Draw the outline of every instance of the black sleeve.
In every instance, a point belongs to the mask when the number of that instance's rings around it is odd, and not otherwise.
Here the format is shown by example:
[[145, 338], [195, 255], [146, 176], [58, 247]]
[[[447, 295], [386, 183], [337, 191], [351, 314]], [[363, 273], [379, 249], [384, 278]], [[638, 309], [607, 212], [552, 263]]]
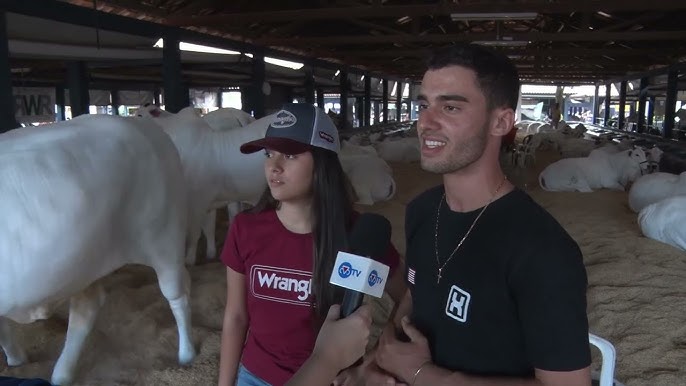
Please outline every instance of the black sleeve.
[[590, 365], [591, 360], [586, 309], [587, 278], [582, 255], [577, 243], [561, 229], [558, 233], [556, 227], [549, 227], [546, 232], [539, 233], [540, 245], [529, 248], [525, 256], [520, 256], [518, 263], [513, 266], [511, 284], [520, 317], [527, 353], [535, 368], [551, 371], [569, 371], [581, 369]]
[[405, 212], [404, 226], [405, 236], [405, 261], [404, 278], [406, 282], [406, 285], [409, 285], [408, 278], [408, 271], [410, 264], [412, 258], [408, 252], [408, 248], [416, 226], [416, 206], [414, 201], [407, 204]]

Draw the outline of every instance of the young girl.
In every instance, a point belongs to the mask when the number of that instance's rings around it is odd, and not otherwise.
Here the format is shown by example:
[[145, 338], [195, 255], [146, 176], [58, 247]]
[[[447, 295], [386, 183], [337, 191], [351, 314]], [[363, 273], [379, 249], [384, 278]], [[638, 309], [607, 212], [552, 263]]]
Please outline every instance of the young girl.
[[[319, 328], [323, 322], [331, 305], [342, 301], [342, 290], [328, 283], [337, 253], [347, 248], [347, 235], [357, 217], [350, 198], [351, 192], [337, 154], [340, 148], [337, 130], [330, 118], [320, 109], [308, 104], [287, 104], [277, 113], [264, 138], [244, 144], [240, 150], [244, 153], [265, 152], [265, 171], [268, 187], [254, 210], [237, 215], [230, 228], [221, 257], [227, 268], [227, 296], [222, 335], [218, 386], [283, 386], [311, 354]], [[390, 243], [384, 263], [391, 267], [391, 276], [386, 288], [397, 303], [404, 292], [402, 270], [397, 268], [400, 256]]]

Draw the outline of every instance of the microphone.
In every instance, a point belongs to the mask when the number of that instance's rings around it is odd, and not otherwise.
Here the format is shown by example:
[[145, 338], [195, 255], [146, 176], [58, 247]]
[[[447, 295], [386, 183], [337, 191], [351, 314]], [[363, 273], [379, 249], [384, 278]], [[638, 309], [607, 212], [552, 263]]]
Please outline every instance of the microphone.
[[341, 306], [341, 318], [347, 317], [362, 305], [364, 293], [378, 298], [382, 297], [390, 268], [376, 260], [385, 255], [389, 247], [391, 235], [391, 225], [388, 219], [381, 215], [372, 213], [363, 213], [358, 218], [351, 231], [349, 239], [350, 253], [342, 251], [338, 252], [330, 280], [331, 284], [346, 288]]

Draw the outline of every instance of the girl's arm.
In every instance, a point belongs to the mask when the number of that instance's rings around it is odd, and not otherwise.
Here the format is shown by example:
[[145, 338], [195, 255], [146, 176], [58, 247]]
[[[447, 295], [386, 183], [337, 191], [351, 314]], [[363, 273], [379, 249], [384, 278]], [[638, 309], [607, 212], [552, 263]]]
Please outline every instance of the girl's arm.
[[245, 275], [239, 273], [227, 267], [227, 294], [222, 331], [220, 355], [218, 386], [233, 386], [235, 382], [238, 368], [249, 324], [249, 319], [246, 304], [246, 298]]

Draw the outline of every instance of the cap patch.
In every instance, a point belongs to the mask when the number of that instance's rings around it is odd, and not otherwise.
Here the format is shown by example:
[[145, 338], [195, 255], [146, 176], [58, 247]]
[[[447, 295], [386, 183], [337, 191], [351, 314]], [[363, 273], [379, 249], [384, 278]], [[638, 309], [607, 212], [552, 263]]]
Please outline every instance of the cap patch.
[[275, 128], [285, 128], [290, 127], [296, 124], [297, 118], [290, 112], [286, 110], [281, 110], [276, 114], [274, 122], [270, 125]]
[[324, 140], [330, 143], [334, 143], [334, 138], [329, 134], [325, 132], [321, 131], [319, 131], [319, 137]]

